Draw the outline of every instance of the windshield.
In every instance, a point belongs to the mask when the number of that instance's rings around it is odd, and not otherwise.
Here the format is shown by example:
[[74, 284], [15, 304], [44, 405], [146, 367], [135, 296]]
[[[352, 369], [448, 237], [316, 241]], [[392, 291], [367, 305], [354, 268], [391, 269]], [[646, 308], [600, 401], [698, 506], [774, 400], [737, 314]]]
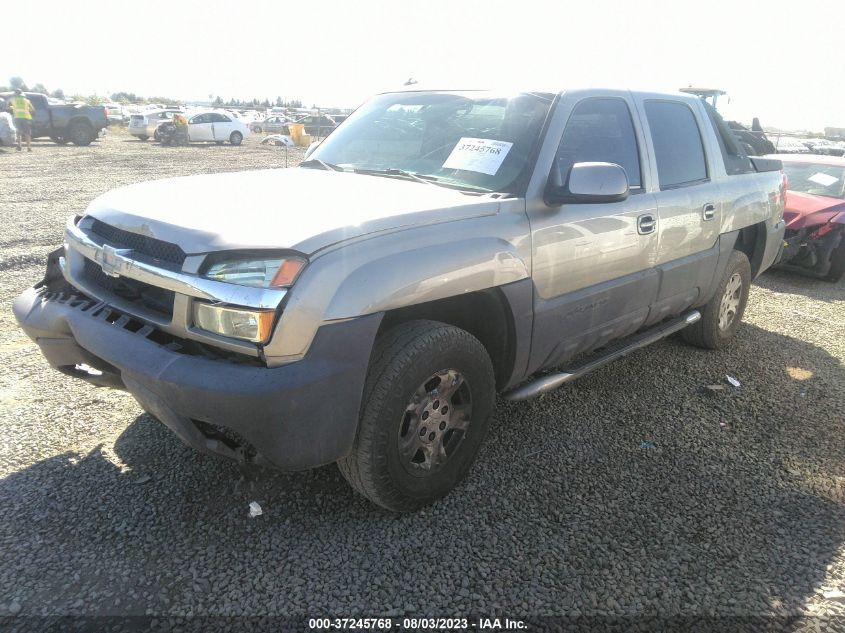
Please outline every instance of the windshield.
[[783, 166], [788, 178], [788, 190], [841, 199], [845, 199], [845, 167], [820, 164], [804, 163], [793, 163], [784, 161]]
[[553, 99], [551, 94], [523, 94], [493, 97], [488, 93], [410, 93], [384, 94], [373, 98], [356, 111], [316, 149], [310, 158], [345, 169], [354, 170], [405, 172], [424, 177], [437, 184], [478, 191], [512, 192], [526, 168]]

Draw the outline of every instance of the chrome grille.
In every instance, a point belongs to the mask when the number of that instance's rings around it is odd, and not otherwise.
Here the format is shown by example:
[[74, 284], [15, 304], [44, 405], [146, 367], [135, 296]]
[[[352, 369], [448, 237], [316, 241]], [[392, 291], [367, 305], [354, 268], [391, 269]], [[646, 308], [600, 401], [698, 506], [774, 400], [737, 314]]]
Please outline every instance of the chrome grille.
[[175, 294], [171, 291], [153, 286], [127, 277], [113, 277], [105, 274], [99, 264], [86, 258], [84, 262], [84, 276], [87, 281], [115, 296], [149, 310], [170, 318], [172, 317]]

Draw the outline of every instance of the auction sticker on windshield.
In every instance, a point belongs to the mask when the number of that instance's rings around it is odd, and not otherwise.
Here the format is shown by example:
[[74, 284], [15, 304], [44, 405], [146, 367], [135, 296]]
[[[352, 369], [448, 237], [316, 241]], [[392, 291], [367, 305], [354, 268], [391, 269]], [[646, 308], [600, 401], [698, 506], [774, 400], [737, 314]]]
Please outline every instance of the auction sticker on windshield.
[[490, 175], [495, 175], [512, 147], [513, 143], [489, 139], [469, 138], [461, 138], [443, 165], [443, 168], [478, 172]]
[[837, 182], [838, 178], [821, 172], [820, 171], [807, 179], [811, 181], [821, 185], [825, 187], [828, 187]]

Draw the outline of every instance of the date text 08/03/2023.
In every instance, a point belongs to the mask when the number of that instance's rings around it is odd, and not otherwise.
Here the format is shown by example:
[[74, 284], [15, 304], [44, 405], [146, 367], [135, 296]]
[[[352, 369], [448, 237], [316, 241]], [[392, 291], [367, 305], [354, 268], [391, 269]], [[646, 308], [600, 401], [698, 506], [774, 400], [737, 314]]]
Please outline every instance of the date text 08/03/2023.
[[309, 629], [322, 631], [337, 630], [390, 630], [394, 628], [401, 630], [461, 631], [466, 630], [487, 630], [491, 631], [510, 630], [527, 630], [527, 625], [523, 620], [493, 617], [471, 618], [443, 618], [405, 617], [400, 620], [388, 617], [382, 618], [311, 618], [308, 622]]

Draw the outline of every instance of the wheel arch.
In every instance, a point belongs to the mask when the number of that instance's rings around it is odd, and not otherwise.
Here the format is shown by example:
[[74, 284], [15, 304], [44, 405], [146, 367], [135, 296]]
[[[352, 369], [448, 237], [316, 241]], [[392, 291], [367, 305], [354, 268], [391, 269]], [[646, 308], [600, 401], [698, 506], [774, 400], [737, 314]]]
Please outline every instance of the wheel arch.
[[78, 115], [72, 117], [68, 120], [67, 127], [68, 128], [75, 125], [82, 124], [93, 130], [94, 127], [91, 121], [87, 117]]
[[526, 319], [524, 313], [530, 310], [530, 279], [503, 287], [496, 287], [385, 311], [380, 327], [379, 335], [403, 323], [416, 320], [430, 320], [446, 323], [464, 330], [476, 337], [487, 350], [494, 368], [497, 390], [501, 391], [522, 379], [527, 361], [530, 344], [530, 319]]
[[748, 257], [751, 267], [752, 279], [756, 278], [760, 273], [766, 247], [766, 243], [767, 231], [765, 222], [762, 222], [744, 227], [738, 231], [734, 249], [744, 253]]

